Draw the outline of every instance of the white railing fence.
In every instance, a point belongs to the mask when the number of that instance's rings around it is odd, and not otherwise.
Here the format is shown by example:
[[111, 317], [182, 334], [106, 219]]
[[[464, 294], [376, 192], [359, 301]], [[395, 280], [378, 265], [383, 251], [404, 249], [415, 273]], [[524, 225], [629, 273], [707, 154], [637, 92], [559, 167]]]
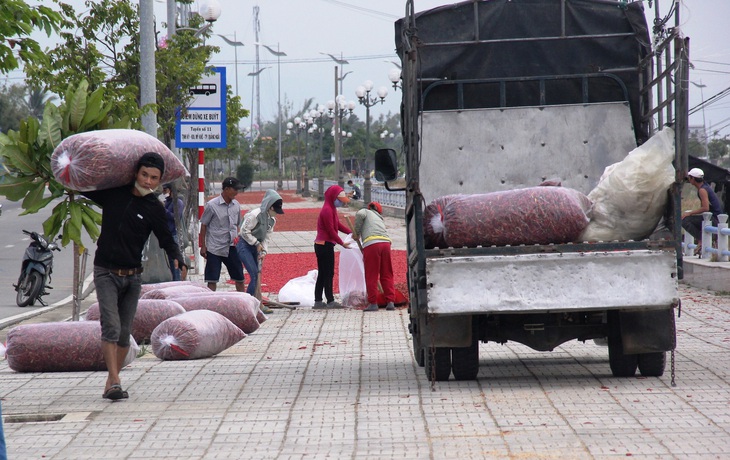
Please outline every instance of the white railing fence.
[[[386, 206], [401, 208], [405, 209], [406, 201], [405, 191], [389, 191], [382, 185], [373, 183], [371, 189], [371, 201], [378, 201], [381, 205]], [[309, 181], [309, 186], [310, 190], [316, 193], [318, 191], [319, 179], [315, 178]], [[337, 181], [324, 179], [324, 190], [325, 190], [332, 185], [336, 185]], [[363, 192], [363, 179], [353, 179], [353, 182], [357, 184]], [[349, 192], [349, 187], [345, 184], [345, 190]]]
[[[730, 233], [730, 228], [728, 228], [728, 214], [718, 214], [718, 226], [713, 226], [711, 220], [712, 212], [704, 212], [703, 216], [701, 246], [700, 258], [706, 260], [716, 262], [728, 262], [730, 259], [730, 250], [728, 250], [728, 244]], [[685, 256], [693, 255], [697, 246], [696, 242], [692, 236], [684, 232], [684, 240], [683, 247]]]

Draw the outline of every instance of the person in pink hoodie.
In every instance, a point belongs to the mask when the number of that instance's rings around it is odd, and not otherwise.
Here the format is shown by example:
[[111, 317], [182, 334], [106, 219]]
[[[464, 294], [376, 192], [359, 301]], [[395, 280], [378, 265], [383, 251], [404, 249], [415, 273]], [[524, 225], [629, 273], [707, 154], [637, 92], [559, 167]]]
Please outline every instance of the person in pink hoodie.
[[[324, 196], [324, 203], [319, 215], [317, 223], [317, 232], [314, 244], [314, 249], [317, 260], [318, 272], [315, 288], [315, 296], [314, 309], [329, 309], [344, 308], [341, 304], [335, 301], [333, 291], [333, 284], [335, 264], [334, 246], [338, 244], [345, 248], [350, 249], [339, 236], [339, 232], [350, 234], [350, 229], [340, 222], [336, 208], [346, 204], [350, 201], [344, 190], [336, 184], [326, 190]], [[323, 302], [323, 290], [327, 301]]]

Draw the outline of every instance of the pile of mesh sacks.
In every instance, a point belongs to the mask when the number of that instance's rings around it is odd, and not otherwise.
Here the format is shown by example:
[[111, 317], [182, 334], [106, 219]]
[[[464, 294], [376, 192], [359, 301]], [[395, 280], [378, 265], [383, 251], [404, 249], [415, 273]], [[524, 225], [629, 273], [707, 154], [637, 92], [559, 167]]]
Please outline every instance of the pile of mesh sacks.
[[579, 242], [640, 240], [648, 237], [656, 228], [662, 217], [669, 198], [668, 191], [675, 178], [675, 170], [672, 164], [674, 156], [674, 130], [666, 128], [629, 153], [625, 159], [606, 168], [596, 187], [587, 196], [576, 190], [560, 186], [560, 182], [549, 182], [533, 187], [482, 194], [441, 196], [430, 202], [424, 209], [424, 236], [426, 248], [466, 247], [541, 244], [556, 244]]
[[[260, 308], [260, 301], [246, 293], [234, 292], [215, 292], [202, 285], [187, 281], [178, 281], [143, 285], [136, 315], [132, 326], [130, 351], [124, 365], [131, 364], [140, 349], [138, 344], [151, 344], [152, 351], [160, 360], [186, 360], [212, 357], [224, 351], [258, 329], [267, 318]], [[53, 322], [15, 326], [8, 333], [5, 353], [10, 368], [18, 372], [106, 371], [101, 348], [101, 332], [99, 306], [96, 302], [89, 307], [84, 321], [70, 322]]]

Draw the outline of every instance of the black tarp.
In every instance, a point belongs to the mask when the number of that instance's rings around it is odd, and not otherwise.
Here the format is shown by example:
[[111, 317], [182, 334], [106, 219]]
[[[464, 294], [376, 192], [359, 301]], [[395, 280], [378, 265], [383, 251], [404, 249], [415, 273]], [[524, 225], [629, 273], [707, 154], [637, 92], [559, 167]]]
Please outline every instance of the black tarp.
[[[650, 51], [650, 38], [641, 2], [628, 3], [600, 0], [492, 0], [488, 1], [467, 1], [420, 12], [415, 15], [416, 30], [407, 31], [417, 37], [418, 48], [417, 77], [421, 83], [419, 94], [428, 93], [428, 98], [422, 102], [421, 110], [440, 110], [462, 108], [503, 107], [602, 102], [628, 100], [631, 108], [637, 142], [642, 144], [649, 136], [648, 126], [640, 122], [640, 73], [644, 84], [650, 80], [651, 68], [639, 72], [638, 64]], [[616, 75], [629, 93], [626, 98], [622, 84], [611, 78], [591, 79], [587, 89], [580, 78], [555, 78], [599, 73]], [[404, 60], [404, 46], [401, 39], [405, 18], [395, 23], [397, 53]], [[444, 81], [488, 80], [492, 83], [461, 85], [462, 95], [457, 95], [453, 85], [443, 85]], [[438, 87], [426, 90], [427, 85], [439, 80]], [[545, 78], [542, 89], [536, 78]], [[511, 80], [502, 86], [497, 80]]]

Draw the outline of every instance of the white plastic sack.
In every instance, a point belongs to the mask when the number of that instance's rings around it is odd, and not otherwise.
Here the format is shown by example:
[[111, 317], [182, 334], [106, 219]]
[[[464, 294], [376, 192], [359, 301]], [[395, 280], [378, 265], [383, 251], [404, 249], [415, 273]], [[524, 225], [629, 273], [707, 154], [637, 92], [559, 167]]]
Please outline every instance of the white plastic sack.
[[349, 245], [352, 249], [344, 249], [340, 251], [339, 266], [339, 291], [342, 304], [351, 307], [359, 307], [367, 304], [367, 296], [363, 256], [361, 251], [350, 235], [348, 235], [343, 239], [344, 245]]
[[667, 127], [650, 138], [647, 142], [630, 152], [625, 159], [606, 168], [598, 184], [587, 197], [593, 202], [593, 212], [590, 222], [578, 241], [638, 240], [647, 237], [654, 231], [662, 216], [668, 200], [668, 190], [675, 177], [675, 171], [672, 162], [674, 155], [674, 130]]
[[308, 272], [306, 275], [289, 280], [280, 290], [278, 294], [278, 301], [282, 303], [298, 303], [298, 306], [307, 307], [314, 307], [314, 293], [316, 281], [319, 271], [315, 269]]

